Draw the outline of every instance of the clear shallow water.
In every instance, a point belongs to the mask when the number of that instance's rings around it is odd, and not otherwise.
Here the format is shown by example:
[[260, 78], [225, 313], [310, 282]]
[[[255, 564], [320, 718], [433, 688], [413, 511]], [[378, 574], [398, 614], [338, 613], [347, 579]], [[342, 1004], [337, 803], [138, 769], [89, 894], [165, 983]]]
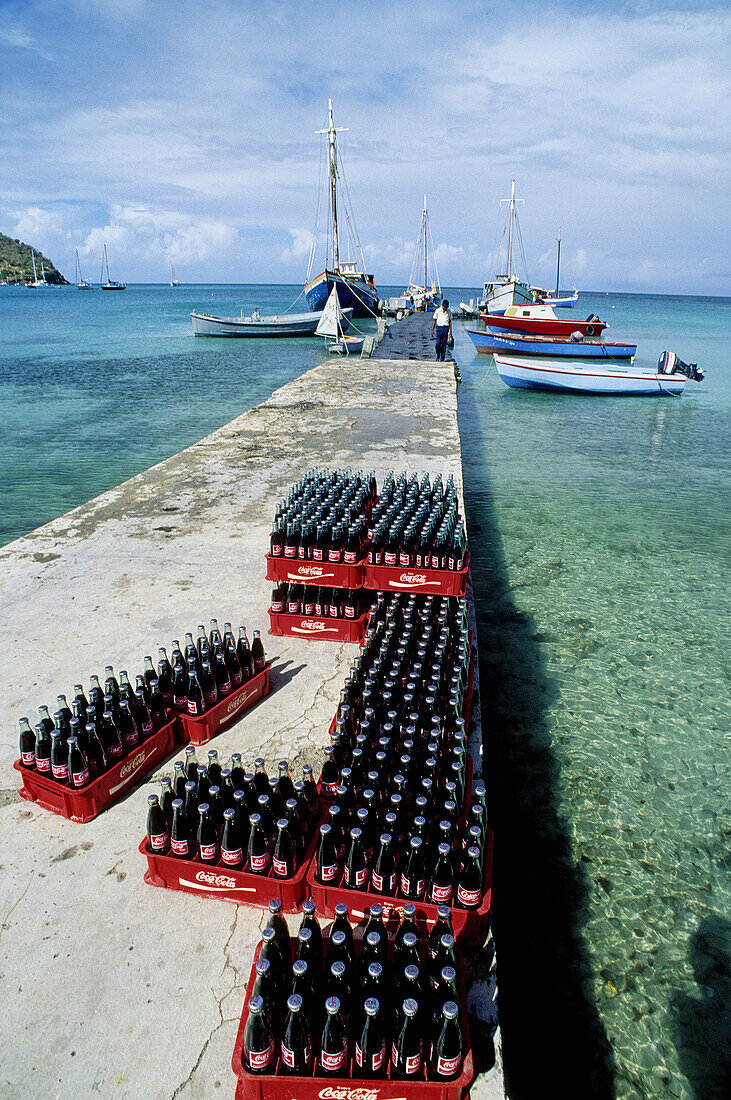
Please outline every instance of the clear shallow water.
[[507, 1075], [516, 1098], [541, 1096], [550, 1065], [564, 1096], [694, 1097], [700, 1100], [728, 1095], [731, 929], [729, 850], [728, 536], [731, 381], [725, 334], [731, 321], [730, 300], [581, 296], [581, 316], [592, 310], [611, 321], [610, 339], [636, 338], [640, 362], [650, 366], [665, 347], [710, 369], [704, 384], [688, 386], [684, 398], [598, 398], [508, 390], [461, 333], [455, 351], [462, 367], [461, 424], [465, 449], [465, 479], [480, 630], [483, 704], [488, 717], [491, 811], [496, 830], [496, 931]]
[[[549, 1079], [564, 1097], [693, 1097], [699, 1100], [723, 1095], [724, 1014], [729, 1015], [728, 738], [728, 469], [731, 380], [725, 342], [731, 319], [730, 300], [582, 295], [577, 316], [594, 311], [611, 322], [610, 339], [636, 338], [641, 362], [651, 366], [665, 346], [710, 369], [703, 385], [689, 385], [683, 398], [612, 399], [510, 391], [456, 326], [456, 353], [463, 375], [460, 410], [471, 546], [480, 624], [483, 701], [490, 726], [491, 813], [496, 830], [496, 913], [506, 1065], [513, 1098], [544, 1097]], [[324, 358], [318, 341], [203, 340], [190, 336], [189, 311], [195, 307], [223, 313], [285, 309], [299, 291], [288, 287], [131, 287], [122, 294], [0, 288], [0, 406], [2, 414], [0, 545], [201, 438]], [[476, 294], [462, 289], [448, 292], [453, 305]]]

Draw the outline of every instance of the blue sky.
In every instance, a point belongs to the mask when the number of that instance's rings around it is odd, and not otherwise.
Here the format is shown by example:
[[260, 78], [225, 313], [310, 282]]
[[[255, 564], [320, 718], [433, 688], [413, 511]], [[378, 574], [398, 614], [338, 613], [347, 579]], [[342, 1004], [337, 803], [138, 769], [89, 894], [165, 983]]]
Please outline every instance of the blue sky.
[[562, 224], [564, 284], [586, 289], [729, 294], [729, 10], [727, 4], [584, 3], [345, 3], [224, 0], [0, 0], [0, 230], [44, 249], [67, 276], [73, 278], [73, 249], [78, 245], [89, 274], [97, 276], [102, 242], [107, 242], [113, 278], [163, 282], [173, 261], [181, 281], [301, 282], [305, 275], [317, 200], [320, 129], [332, 95], [337, 124], [350, 127], [341, 139], [341, 154], [367, 263], [382, 285], [407, 281], [425, 191], [444, 285], [476, 286], [491, 274], [503, 216], [499, 205], [515, 176], [529, 279], [550, 286], [554, 274], [556, 229]]

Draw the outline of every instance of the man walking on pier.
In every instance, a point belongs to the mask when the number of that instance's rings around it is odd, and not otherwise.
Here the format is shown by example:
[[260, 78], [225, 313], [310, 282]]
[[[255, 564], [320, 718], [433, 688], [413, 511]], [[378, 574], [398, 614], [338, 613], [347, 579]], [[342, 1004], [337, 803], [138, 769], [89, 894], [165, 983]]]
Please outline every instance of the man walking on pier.
[[436, 357], [437, 361], [445, 361], [445, 356], [448, 337], [451, 336], [451, 316], [449, 312], [449, 301], [445, 299], [440, 307], [434, 311], [431, 332], [431, 337], [434, 338], [436, 327]]

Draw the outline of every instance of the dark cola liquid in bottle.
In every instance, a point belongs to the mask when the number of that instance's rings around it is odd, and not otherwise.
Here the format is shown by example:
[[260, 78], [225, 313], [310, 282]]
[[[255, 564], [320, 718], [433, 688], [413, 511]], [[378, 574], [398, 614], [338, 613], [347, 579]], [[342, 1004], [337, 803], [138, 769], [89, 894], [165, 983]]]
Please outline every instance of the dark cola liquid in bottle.
[[219, 853], [216, 828], [209, 812], [210, 808], [208, 802], [201, 802], [198, 807], [199, 823], [198, 821], [197, 842], [198, 856], [201, 862], [208, 865], [217, 863]]
[[420, 1075], [423, 1058], [423, 1041], [421, 1031], [421, 1022], [419, 1018], [419, 1005], [414, 998], [408, 997], [403, 1002], [399, 1017], [400, 1025], [394, 1035], [391, 1053], [392, 1075], [399, 1079], [413, 1079]]
[[439, 905], [450, 905], [454, 889], [454, 870], [450, 844], [443, 842], [438, 845], [436, 864], [429, 880], [428, 891], [428, 902]]
[[35, 739], [34, 754], [35, 768], [40, 775], [50, 778], [52, 774], [51, 759], [51, 737], [49, 732], [44, 723], [39, 723], [35, 728]]
[[232, 808], [228, 808], [223, 811], [223, 830], [220, 853], [222, 865], [230, 869], [239, 870], [244, 866], [244, 855], [241, 837], [236, 815], [236, 811]]
[[349, 888], [364, 889], [368, 879], [368, 869], [361, 841], [362, 837], [361, 829], [356, 826], [350, 830], [350, 845], [345, 859], [344, 870], [344, 884]]
[[316, 858], [315, 874], [318, 882], [325, 884], [335, 884], [340, 872], [340, 868], [336, 850], [332, 838], [332, 829], [329, 824], [325, 823], [320, 826], [320, 838]]
[[276, 820], [277, 835], [272, 856], [272, 867], [274, 875], [279, 878], [291, 878], [294, 874], [296, 863], [294, 846], [289, 831], [289, 821], [285, 818]]
[[379, 893], [391, 896], [395, 893], [397, 880], [397, 876], [392, 837], [389, 833], [383, 833], [379, 839], [380, 845], [371, 876], [372, 888]]
[[309, 1024], [303, 1009], [302, 997], [298, 994], [293, 994], [287, 999], [288, 1015], [280, 1047], [281, 1059], [281, 1068], [283, 1073], [295, 1075], [310, 1075], [313, 1059], [312, 1041]]
[[124, 750], [119, 729], [112, 709], [106, 709], [103, 714], [101, 728], [101, 735], [103, 747], [111, 765], [121, 760], [124, 754]]
[[292, 952], [290, 934], [286, 919], [283, 914], [282, 902], [278, 899], [271, 899], [268, 904], [269, 919], [266, 927], [273, 930], [276, 942], [282, 956], [284, 967], [288, 971], [292, 963]]
[[51, 740], [51, 770], [52, 778], [57, 782], [61, 784], [67, 784], [69, 779], [68, 762], [68, 744], [63, 732], [59, 729], [54, 729]]
[[374, 997], [367, 997], [364, 1004], [364, 1019], [363, 1024], [355, 1044], [355, 1058], [354, 1075], [366, 1077], [380, 1077], [385, 1076], [386, 1066], [386, 1042], [381, 1019], [379, 1018], [380, 1006], [378, 999]]
[[176, 858], [185, 859], [191, 859], [193, 855], [192, 844], [192, 836], [189, 822], [184, 810], [184, 800], [180, 798], [175, 798], [172, 803], [172, 821], [170, 831], [170, 854]]
[[251, 647], [251, 656], [255, 673], [259, 673], [265, 668], [266, 662], [265, 650], [261, 638], [260, 631], [254, 629]]
[[317, 1072], [324, 1076], [344, 1076], [347, 1070], [348, 1056], [348, 1039], [345, 1025], [340, 1011], [341, 1003], [337, 996], [329, 996], [325, 1002], [326, 1016], [321, 1038]]
[[456, 1003], [450, 1000], [442, 1005], [442, 1019], [441, 1026], [435, 1040], [431, 1058], [430, 1075], [433, 1079], [444, 1080], [452, 1080], [459, 1075], [461, 1068], [463, 1055], [462, 1050], [462, 1035], [458, 1015], [458, 1007]]
[[425, 872], [423, 852], [423, 843], [420, 836], [411, 836], [409, 843], [409, 853], [404, 867], [401, 874], [400, 885], [400, 891], [403, 896], [412, 900], [422, 900], [425, 892]]
[[126, 752], [129, 752], [136, 748], [140, 741], [139, 729], [135, 720], [133, 712], [126, 697], [120, 699], [119, 712], [119, 727], [122, 740]]
[[253, 677], [253, 664], [250, 646], [245, 627], [240, 625], [239, 632], [239, 636], [237, 644], [237, 653], [242, 675], [242, 683]]
[[242, 1055], [242, 1064], [247, 1071], [253, 1074], [262, 1074], [273, 1073], [276, 1059], [276, 1045], [270, 1022], [264, 1010], [264, 1000], [259, 994], [249, 1000], [247, 1022], [245, 1028]]
[[19, 744], [20, 760], [22, 765], [27, 768], [35, 768], [35, 750], [36, 738], [27, 717], [22, 717], [19, 721]]
[[479, 848], [473, 845], [467, 848], [464, 866], [459, 876], [456, 901], [458, 907], [465, 909], [477, 909], [481, 903], [483, 880], [480, 853]]
[[75, 791], [84, 787], [90, 782], [90, 771], [87, 757], [79, 746], [77, 737], [72, 735], [68, 741], [68, 776], [69, 784]]
[[167, 852], [169, 844], [169, 833], [167, 820], [159, 804], [158, 795], [150, 794], [147, 800], [148, 805], [147, 822], [147, 838], [149, 850], [161, 856]]
[[202, 688], [198, 678], [197, 672], [192, 668], [188, 670], [187, 699], [187, 713], [194, 717], [202, 715], [206, 708]]
[[262, 824], [262, 819], [260, 813], [254, 813], [250, 815], [250, 830], [248, 846], [248, 860], [249, 870], [254, 874], [266, 875], [269, 869], [271, 861], [271, 853]]

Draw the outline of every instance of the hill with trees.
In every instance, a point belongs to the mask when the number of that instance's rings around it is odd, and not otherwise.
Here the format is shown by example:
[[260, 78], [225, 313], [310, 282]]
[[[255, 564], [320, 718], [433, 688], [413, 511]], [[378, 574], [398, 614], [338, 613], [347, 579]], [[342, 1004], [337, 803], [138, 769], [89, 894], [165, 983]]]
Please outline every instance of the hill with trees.
[[33, 256], [35, 255], [36, 270], [39, 278], [41, 274], [41, 262], [47, 282], [56, 285], [64, 285], [68, 282], [57, 269], [50, 259], [23, 242], [0, 233], [0, 282], [4, 281], [10, 284], [25, 284], [33, 281]]

